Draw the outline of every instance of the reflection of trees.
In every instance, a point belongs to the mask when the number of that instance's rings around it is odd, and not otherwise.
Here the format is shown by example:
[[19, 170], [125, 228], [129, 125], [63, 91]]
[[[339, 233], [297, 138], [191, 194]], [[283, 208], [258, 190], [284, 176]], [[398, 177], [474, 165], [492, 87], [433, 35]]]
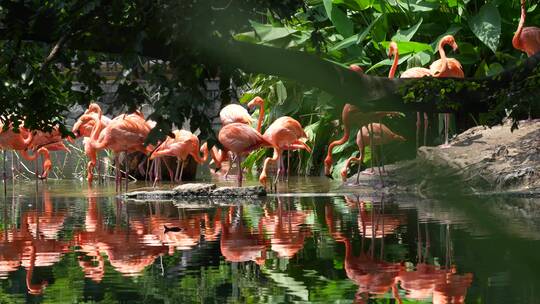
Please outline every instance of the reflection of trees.
[[266, 231], [270, 234], [271, 242], [271, 249], [277, 253], [279, 257], [291, 258], [304, 247], [305, 238], [311, 236], [311, 232], [308, 227], [304, 229], [302, 226], [306, 223], [306, 219], [310, 213], [309, 211], [289, 210], [284, 208], [283, 204], [280, 198], [278, 198], [278, 204], [276, 212], [271, 212], [265, 207], [265, 216], [261, 219], [261, 223]]

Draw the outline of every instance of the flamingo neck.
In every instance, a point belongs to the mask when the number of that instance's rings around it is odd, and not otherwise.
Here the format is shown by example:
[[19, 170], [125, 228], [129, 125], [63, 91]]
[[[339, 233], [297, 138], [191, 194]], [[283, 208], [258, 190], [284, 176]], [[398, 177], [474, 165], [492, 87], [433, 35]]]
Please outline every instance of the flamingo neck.
[[394, 78], [398, 66], [399, 58], [399, 54], [397, 50], [395, 50], [394, 53], [394, 58], [392, 66], [390, 70], [388, 78]]
[[264, 117], [265, 111], [264, 102], [260, 102], [262, 103], [259, 103], [259, 116], [257, 126], [257, 131], [261, 134], [262, 124]]
[[443, 74], [447, 69], [447, 57], [444, 48], [448, 43], [449, 42], [444, 39], [440, 41], [438, 48], [440, 56], [441, 64], [441, 69], [439, 72], [439, 74]]
[[197, 157], [196, 161], [201, 164], [207, 161], [209, 152], [208, 150], [207, 143], [204, 143], [201, 147], [200, 152], [204, 153], [203, 154], [203, 156], [201, 158], [197, 153]]
[[96, 119], [95, 117], [91, 118], [95, 121], [92, 131], [90, 138], [91, 138], [91, 142], [97, 141], [99, 137], [99, 135], [103, 128], [103, 125], [101, 117], [101, 112]]
[[520, 39], [525, 22], [526, 18], [526, 9], [525, 0], [521, 0], [521, 14], [520, 19], [517, 30], [516, 31], [513, 38], [512, 43], [514, 48], [519, 49], [521, 48], [521, 39]]
[[29, 154], [27, 150], [21, 150], [20, 152], [22, 157], [26, 160], [28, 161], [32, 161], [36, 159], [38, 155], [38, 153], [34, 153], [31, 155]]
[[331, 163], [332, 161], [332, 152], [335, 146], [338, 146], [343, 144], [348, 141], [348, 140], [350, 136], [349, 117], [349, 113], [350, 111], [348, 106], [346, 105], [343, 110], [342, 115], [342, 122], [344, 126], [344, 132], [343, 137], [339, 139], [330, 143], [329, 145], [327, 154], [325, 162], [327, 162]]

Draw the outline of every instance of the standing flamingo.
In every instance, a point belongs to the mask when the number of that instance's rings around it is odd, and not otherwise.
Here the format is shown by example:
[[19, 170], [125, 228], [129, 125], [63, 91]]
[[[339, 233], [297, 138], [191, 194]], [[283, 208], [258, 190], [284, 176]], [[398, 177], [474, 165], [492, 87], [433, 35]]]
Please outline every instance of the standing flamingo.
[[202, 158], [199, 154], [199, 140], [197, 136], [190, 132], [185, 130], [176, 130], [172, 133], [176, 136], [173, 138], [169, 138], [158, 148], [154, 151], [150, 157], [150, 161], [157, 157], [166, 156], [174, 156], [178, 158], [177, 166], [174, 178], [175, 181], [181, 181], [183, 173], [184, 166], [188, 156], [191, 155], [196, 162], [200, 164], [204, 163], [208, 158], [208, 150], [206, 142], [200, 148], [200, 150], [203, 154]]
[[[399, 78], [414, 78], [431, 77], [433, 76], [430, 70], [422, 67], [415, 67], [408, 69], [401, 74]], [[423, 145], [426, 145], [427, 139], [427, 131], [429, 122], [427, 113], [423, 112], [424, 122], [424, 128], [423, 141]], [[421, 124], [421, 116], [420, 112], [417, 112], [416, 131], [416, 141], [417, 147], [419, 146], [418, 141], [419, 143], [419, 132]], [[396, 42], [391, 42], [390, 47], [395, 47], [395, 56], [398, 57], [399, 53]]]
[[[455, 43], [455, 38], [451, 35], [447, 35], [442, 38], [439, 42], [438, 47], [439, 53], [441, 58], [430, 65], [430, 70], [433, 76], [442, 78], [447, 77], [464, 78], [464, 73], [460, 62], [453, 58], [447, 58], [444, 48], [445, 45], [450, 45], [455, 52], [458, 48], [456, 41]], [[449, 147], [448, 138], [449, 124], [450, 116], [449, 112], [444, 114], [445, 126], [445, 143], [440, 147], [445, 148]]]
[[[266, 141], [271, 145], [274, 150], [273, 158], [268, 157], [265, 159], [262, 171], [259, 179], [260, 183], [266, 186], [267, 176], [267, 167], [271, 161], [280, 163], [283, 151], [289, 149], [304, 149], [311, 153], [311, 148], [302, 140], [307, 140], [307, 136], [299, 122], [291, 117], [285, 116], [279, 118], [272, 123], [265, 132], [263, 136]], [[281, 166], [278, 167], [275, 183], [281, 172]]]
[[[126, 165], [127, 163], [127, 153], [138, 151], [147, 154], [153, 149], [149, 146], [145, 148], [144, 142], [150, 131], [150, 128], [140, 113], [128, 114], [124, 114], [114, 119], [104, 128], [103, 123], [98, 117], [95, 121], [95, 125], [92, 132], [90, 144], [92, 148], [97, 150], [110, 149], [115, 153], [116, 177], [116, 189], [118, 190], [121, 181], [119, 159], [119, 153], [126, 152]], [[128, 179], [126, 171], [126, 192]]]
[[[111, 119], [105, 116], [100, 116], [99, 113], [93, 112], [89, 112], [82, 115], [73, 126], [72, 131], [77, 137], [84, 137], [83, 142], [85, 155], [87, 156], [89, 160], [87, 166], [87, 180], [90, 185], [93, 181], [93, 170], [98, 162], [97, 158], [98, 154], [96, 149], [94, 149], [90, 143], [91, 139], [91, 134], [93, 129], [95, 125], [95, 120], [101, 119], [104, 127], [105, 127], [110, 123]], [[97, 134], [98, 137], [101, 134]], [[101, 130], [98, 132], [101, 133]]]
[[[258, 106], [259, 110], [259, 116], [257, 124], [257, 132], [261, 132], [262, 128], [262, 124], [264, 119], [265, 108], [264, 105], [264, 101], [261, 97], [257, 96], [248, 103], [248, 108], [252, 109]], [[304, 146], [286, 145], [285, 145], [281, 147], [282, 151], [286, 151], [288, 152], [292, 150], [306, 149], [305, 148]], [[283, 171], [284, 165], [283, 160], [281, 157], [279, 165], [280, 167], [280, 173], [282, 169]], [[289, 152], [287, 155], [287, 164], [288, 162], [287, 170], [287, 174], [288, 176], [289, 168]], [[307, 139], [307, 137], [304, 132], [303, 136]]]
[[[342, 111], [342, 123], [344, 127], [344, 134], [341, 138], [330, 143], [328, 149], [327, 155], [324, 161], [325, 170], [325, 174], [327, 177], [332, 178], [331, 172], [333, 160], [332, 157], [332, 152], [334, 148], [347, 142], [350, 136], [350, 127], [355, 126], [361, 127], [372, 122], [376, 122], [385, 117], [400, 116], [399, 112], [388, 111], [376, 112], [361, 112], [356, 106], [349, 104], [345, 104]], [[349, 69], [356, 72], [360, 75], [364, 74], [362, 68], [356, 65], [350, 65]]]
[[[230, 104], [221, 109], [219, 114], [222, 127], [232, 123], [242, 123], [250, 126], [253, 121], [252, 117], [245, 108], [240, 105], [236, 104]], [[221, 171], [222, 163], [228, 160], [232, 160], [229, 154], [229, 151], [222, 151], [214, 146], [210, 151], [210, 154], [214, 163], [215, 163], [216, 167], [215, 172]], [[229, 167], [225, 172], [224, 176], [226, 180], [232, 165], [233, 164], [229, 164]]]
[[[358, 158], [353, 156], [347, 159], [346, 163], [341, 172], [342, 181], [346, 181], [347, 177], [347, 171], [349, 166], [352, 161], [358, 161], [361, 166], [364, 156], [364, 152], [366, 144], [365, 143], [372, 139], [370, 146], [371, 151], [374, 151], [374, 146], [379, 145], [385, 144], [389, 143], [393, 141], [405, 141], [405, 138], [399, 135], [394, 133], [387, 127], [383, 124], [377, 123], [372, 123], [369, 125], [371, 128], [364, 126], [359, 131], [357, 134], [356, 142], [360, 152], [360, 157]], [[359, 183], [359, 174], [357, 174], [357, 179], [356, 183]], [[373, 156], [375, 154], [372, 152]]]
[[[4, 163], [4, 172], [5, 170], [5, 164], [6, 158], [5, 151], [7, 150], [20, 151], [24, 159], [30, 160], [34, 160], [33, 156], [28, 155], [27, 151], [28, 147], [32, 141], [33, 135], [30, 131], [23, 127], [19, 127], [18, 133], [14, 130], [12, 122], [4, 130], [4, 123], [0, 122], [0, 148], [4, 151], [4, 155], [3, 159]], [[12, 176], [14, 176], [14, 169], [12, 165]], [[5, 171], [3, 176], [4, 182], [6, 178]]]
[[512, 40], [513, 48], [526, 52], [529, 57], [537, 53], [540, 49], [540, 28], [536, 27], [524, 27], [525, 23], [526, 15], [526, 5], [525, 0], [521, 0], [521, 15], [518, 27]]
[[241, 156], [246, 154], [262, 146], [272, 146], [261, 134], [251, 127], [242, 123], [232, 123], [223, 127], [218, 134], [218, 139], [227, 151], [230, 151], [237, 154], [237, 164], [239, 169], [238, 180], [238, 187], [241, 187], [242, 183]]
[[70, 152], [68, 148], [64, 144], [62, 140], [62, 136], [57, 126], [50, 132], [35, 131], [33, 137], [32, 141], [28, 147], [36, 151], [41, 151], [40, 154], [44, 157], [43, 164], [43, 170], [42, 174], [38, 177], [41, 179], [47, 179], [49, 171], [52, 169], [52, 164], [49, 151], [63, 151]]

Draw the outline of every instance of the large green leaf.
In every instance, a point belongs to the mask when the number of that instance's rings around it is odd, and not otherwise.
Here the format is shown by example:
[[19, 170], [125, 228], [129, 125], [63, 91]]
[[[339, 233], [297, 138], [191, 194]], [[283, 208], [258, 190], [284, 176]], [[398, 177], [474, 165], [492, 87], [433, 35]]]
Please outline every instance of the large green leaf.
[[423, 21], [422, 17], [417, 24], [409, 28], [404, 30], [400, 29], [397, 32], [392, 38], [391, 40], [396, 41], [401, 41], [406, 42], [410, 41], [415, 34], [419, 28]]
[[[378, 62], [371, 66], [365, 73], [368, 73], [373, 70], [383, 66], [391, 66], [393, 62], [393, 59], [385, 59], [383, 60]], [[401, 56], [398, 62], [398, 65], [408, 60], [412, 55], [413, 54], [408, 54], [404, 56]]]
[[251, 25], [255, 31], [255, 32], [262, 42], [267, 42], [283, 38], [298, 32], [297, 30], [285, 27], [275, 27], [271, 25], [267, 24], [263, 24], [252, 21], [250, 21]]
[[482, 41], [485, 45], [495, 53], [498, 47], [501, 33], [501, 17], [498, 10], [496, 6], [491, 3], [486, 3], [482, 7], [477, 15], [469, 19], [469, 26], [478, 39]]
[[360, 44], [367, 36], [371, 30], [373, 26], [377, 23], [382, 15], [378, 15], [361, 33], [353, 35], [341, 41], [332, 47], [330, 49], [331, 53], [333, 51], [337, 51], [342, 49], [347, 48], [355, 44]]
[[323, 3], [328, 17], [336, 28], [339, 33], [344, 37], [347, 38], [353, 35], [353, 24], [351, 20], [347, 17], [346, 13], [337, 6], [333, 5], [332, 0], [324, 0]]
[[[417, 42], [410, 42], [412, 41], [404, 42], [398, 42], [400, 41], [396, 42], [398, 46], [399, 52], [400, 54], [419, 53], [417, 52], [427, 51], [431, 52], [432, 51], [432, 47], [428, 44]], [[386, 50], [391, 42], [387, 41], [386, 41], [381, 43]]]

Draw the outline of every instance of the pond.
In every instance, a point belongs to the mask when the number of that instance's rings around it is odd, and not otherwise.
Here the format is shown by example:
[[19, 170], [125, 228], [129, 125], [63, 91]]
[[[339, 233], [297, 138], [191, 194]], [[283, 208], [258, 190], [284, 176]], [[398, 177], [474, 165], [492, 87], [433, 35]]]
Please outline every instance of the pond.
[[[112, 187], [103, 186], [90, 189], [74, 181], [50, 181], [36, 186], [32, 183], [19, 183], [8, 189], [8, 195], [1, 204], [0, 263], [0, 303], [78, 303], [82, 302], [129, 303], [299, 303], [311, 302], [332, 303], [532, 303], [537, 301], [540, 237], [536, 206], [539, 200], [455, 195], [446, 195], [440, 198], [420, 198], [408, 195], [393, 195], [380, 191], [355, 194], [323, 179], [298, 179], [291, 182], [288, 194], [247, 201], [172, 201], [141, 203], [116, 199]], [[164, 225], [173, 230], [165, 233]]]

